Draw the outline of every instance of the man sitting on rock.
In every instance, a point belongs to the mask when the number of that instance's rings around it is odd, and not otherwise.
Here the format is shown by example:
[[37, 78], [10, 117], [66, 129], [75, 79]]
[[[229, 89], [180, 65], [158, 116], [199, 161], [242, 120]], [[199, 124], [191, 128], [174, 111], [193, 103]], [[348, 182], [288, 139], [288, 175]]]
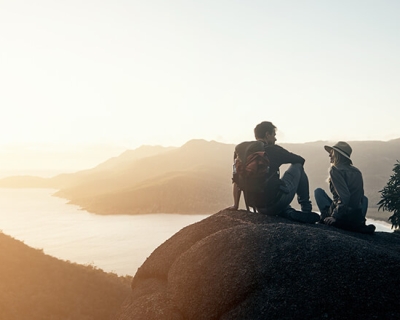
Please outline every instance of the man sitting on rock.
[[[264, 190], [265, 196], [265, 200], [262, 206], [257, 207], [257, 210], [268, 215], [278, 215], [296, 221], [307, 223], [314, 223], [320, 220], [319, 214], [313, 212], [309, 194], [309, 182], [303, 166], [305, 162], [304, 158], [288, 151], [282, 147], [275, 144], [276, 140], [276, 128], [271, 122], [263, 121], [254, 128], [255, 139], [264, 142], [264, 149], [269, 159], [269, 171], [267, 175], [268, 182]], [[234, 205], [230, 209], [238, 209], [241, 190], [235, 182], [233, 188]], [[301, 211], [294, 210], [290, 205], [296, 194]], [[283, 164], [292, 164], [280, 179], [280, 166]]]

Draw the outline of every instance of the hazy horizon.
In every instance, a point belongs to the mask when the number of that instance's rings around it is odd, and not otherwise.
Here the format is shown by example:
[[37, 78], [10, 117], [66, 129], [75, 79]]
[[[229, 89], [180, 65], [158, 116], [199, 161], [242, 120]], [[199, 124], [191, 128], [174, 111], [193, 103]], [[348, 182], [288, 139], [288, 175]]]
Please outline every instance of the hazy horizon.
[[[136, 149], [145, 146], [178, 147], [178, 148], [190, 141], [196, 139], [190, 139], [179, 145], [143, 144], [131, 149], [122, 147], [117, 145], [80, 145], [76, 146], [68, 145], [65, 148], [61, 145], [54, 146], [42, 144], [36, 147], [28, 144], [24, 145], [21, 144], [17, 146], [0, 147], [0, 179], [8, 176], [25, 175], [32, 175], [40, 177], [51, 177], [63, 173], [70, 173], [93, 168], [103, 162], [111, 158], [120, 156], [124, 151]], [[387, 140], [352, 140], [347, 142], [364, 141], [381, 141], [386, 142], [400, 138], [400, 137]], [[314, 140], [316, 141], [294, 142], [296, 144], [319, 142], [324, 140]], [[278, 133], [278, 144], [289, 144], [292, 142], [284, 142], [280, 143]], [[221, 143], [226, 143], [219, 141], [202, 139], [208, 141], [215, 141]]]

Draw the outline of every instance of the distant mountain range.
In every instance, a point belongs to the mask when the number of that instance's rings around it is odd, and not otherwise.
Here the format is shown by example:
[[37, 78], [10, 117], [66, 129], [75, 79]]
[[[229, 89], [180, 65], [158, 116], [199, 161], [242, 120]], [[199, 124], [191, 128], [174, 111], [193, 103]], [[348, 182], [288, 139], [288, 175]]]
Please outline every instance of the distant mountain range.
[[[134, 150], [127, 150], [119, 156], [108, 160], [91, 169], [47, 178], [24, 176], [7, 177], [0, 180], [0, 187], [37, 187], [58, 189], [55, 195], [64, 198], [90, 212], [101, 214], [133, 214], [156, 213], [206, 214], [218, 211], [232, 204], [232, 194], [231, 175], [234, 145], [202, 140], [192, 140], [180, 147], [143, 146]], [[388, 141], [357, 141], [349, 142], [353, 149], [352, 157], [354, 165], [362, 171], [365, 185], [365, 192], [369, 199], [369, 207], [375, 207], [380, 198], [379, 190], [384, 187], [392, 173], [393, 166], [400, 157], [400, 139]], [[306, 158], [305, 169], [310, 181], [310, 192], [313, 200], [313, 190], [317, 187], [327, 188], [327, 177], [329, 165], [328, 155], [323, 146], [330, 143], [326, 141], [319, 141], [301, 144], [280, 144], [287, 149]]]

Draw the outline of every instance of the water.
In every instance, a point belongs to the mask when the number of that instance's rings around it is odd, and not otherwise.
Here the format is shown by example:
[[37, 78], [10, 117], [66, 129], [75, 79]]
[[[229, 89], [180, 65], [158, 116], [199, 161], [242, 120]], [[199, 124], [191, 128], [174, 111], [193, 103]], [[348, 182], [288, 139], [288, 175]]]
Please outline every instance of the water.
[[[91, 214], [74, 205], [69, 205], [66, 200], [51, 196], [57, 190], [47, 189], [0, 189], [0, 230], [34, 248], [42, 249], [45, 253], [63, 260], [67, 260], [85, 265], [92, 265], [108, 272], [112, 272], [122, 275], [134, 275], [139, 267], [151, 253], [157, 247], [181, 229], [186, 226], [206, 218], [208, 215], [149, 214], [145, 215], [130, 215], [106, 216]], [[370, 220], [367, 221], [376, 225], [378, 231], [392, 232], [388, 223]]]
[[391, 229], [391, 223], [379, 220], [376, 220], [368, 218], [369, 215], [377, 216], [381, 216], [383, 220], [385, 216], [386, 215], [383, 215], [382, 211], [379, 212], [377, 208], [368, 208], [367, 215], [367, 219], [366, 224], [374, 224], [376, 227], [376, 231], [389, 232], [393, 232], [393, 229]]
[[103, 216], [89, 213], [74, 205], [69, 205], [66, 200], [51, 196], [57, 190], [47, 189], [0, 189], [0, 230], [34, 248], [43, 249], [44, 253], [61, 259], [86, 265], [92, 265], [100, 268], [107, 272], [112, 272], [122, 275], [134, 275], [137, 269], [151, 253], [156, 248], [178, 231], [188, 225], [203, 219], [209, 215], [189, 215], [167, 214]]

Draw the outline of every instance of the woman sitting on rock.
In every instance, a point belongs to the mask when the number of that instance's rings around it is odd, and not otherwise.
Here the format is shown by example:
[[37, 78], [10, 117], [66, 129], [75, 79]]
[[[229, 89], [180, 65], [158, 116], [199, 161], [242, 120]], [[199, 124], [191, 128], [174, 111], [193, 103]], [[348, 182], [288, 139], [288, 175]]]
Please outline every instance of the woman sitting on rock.
[[333, 146], [325, 146], [324, 148], [329, 154], [331, 166], [329, 172], [328, 184], [333, 197], [332, 200], [323, 189], [317, 188], [314, 193], [316, 202], [321, 213], [320, 222], [321, 223], [352, 231], [366, 233], [372, 233], [376, 230], [374, 225], [365, 225], [367, 208], [368, 208], [368, 199], [364, 196], [363, 179], [360, 170], [354, 167], [350, 158], [352, 149], [348, 143], [340, 141]]

